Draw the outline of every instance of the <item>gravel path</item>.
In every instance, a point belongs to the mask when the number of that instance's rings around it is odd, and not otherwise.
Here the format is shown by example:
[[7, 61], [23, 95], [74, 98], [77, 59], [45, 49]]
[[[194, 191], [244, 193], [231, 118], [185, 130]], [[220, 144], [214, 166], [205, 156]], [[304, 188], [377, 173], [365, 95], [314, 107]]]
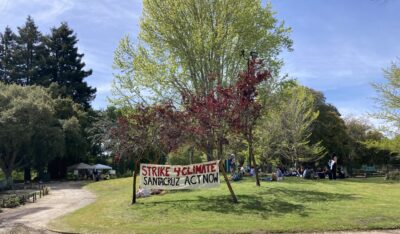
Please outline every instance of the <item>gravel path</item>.
[[47, 224], [54, 219], [83, 207], [95, 201], [95, 195], [87, 190], [82, 188], [82, 182], [58, 182], [56, 183], [50, 183], [49, 186], [51, 189], [49, 195], [37, 200], [37, 203], [29, 203], [14, 209], [8, 209], [0, 213], [0, 233], [54, 233], [47, 229]]

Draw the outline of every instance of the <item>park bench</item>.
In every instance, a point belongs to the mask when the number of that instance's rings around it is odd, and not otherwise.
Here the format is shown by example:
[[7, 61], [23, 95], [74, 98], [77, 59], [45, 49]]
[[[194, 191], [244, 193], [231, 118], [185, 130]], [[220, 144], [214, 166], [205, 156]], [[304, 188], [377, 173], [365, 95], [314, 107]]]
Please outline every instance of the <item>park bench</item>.
[[378, 171], [374, 165], [370, 166], [366, 165], [362, 165], [362, 168], [358, 170], [354, 170], [353, 175], [355, 177], [359, 177], [366, 178], [371, 176], [375, 176], [380, 177], [386, 175], [383, 173]]

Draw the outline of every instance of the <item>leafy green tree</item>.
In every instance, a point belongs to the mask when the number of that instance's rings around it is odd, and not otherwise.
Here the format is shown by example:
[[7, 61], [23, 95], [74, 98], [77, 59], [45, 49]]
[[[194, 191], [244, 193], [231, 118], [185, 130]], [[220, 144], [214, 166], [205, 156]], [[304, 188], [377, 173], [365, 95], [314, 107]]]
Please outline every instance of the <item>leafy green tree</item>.
[[62, 98], [58, 97], [59, 85], [52, 84], [49, 89], [50, 89], [54, 99], [54, 103], [55, 115], [58, 119], [62, 127], [65, 136], [63, 140], [64, 144], [64, 153], [55, 157], [50, 161], [48, 170], [52, 178], [58, 178], [56, 179], [64, 178], [67, 174], [67, 166], [83, 161], [87, 162], [91, 159], [89, 153], [90, 149], [89, 140], [87, 134], [86, 129], [90, 124], [88, 118], [88, 113], [84, 111], [82, 107], [69, 98]]
[[197, 151], [193, 145], [187, 144], [172, 152], [168, 155], [168, 160], [169, 164], [174, 165], [186, 165], [190, 164], [201, 163], [203, 160], [203, 153], [199, 151]]
[[17, 69], [16, 62], [14, 58], [16, 51], [15, 53], [17, 46], [17, 42], [16, 41], [17, 37], [8, 26], [6, 28], [3, 34], [0, 33], [0, 82], [6, 83], [7, 84], [11, 83], [16, 80]]
[[321, 160], [323, 163], [323, 165], [327, 165], [328, 159], [334, 153], [338, 155], [340, 164], [344, 164], [350, 160], [347, 157], [351, 149], [351, 139], [348, 135], [345, 123], [336, 107], [331, 104], [327, 103], [324, 95], [320, 92], [310, 89], [309, 90], [312, 94], [314, 98], [314, 102], [315, 110], [319, 112], [317, 119], [313, 122], [312, 127], [312, 133], [310, 137], [310, 143], [313, 144], [320, 142], [325, 149], [327, 153]]
[[117, 119], [122, 116], [121, 110], [120, 110], [113, 106], [108, 106], [106, 110], [102, 110], [96, 111], [95, 115], [91, 121], [91, 125], [87, 129], [87, 134], [90, 141], [91, 149], [91, 154], [96, 155], [97, 159], [102, 158], [106, 159], [111, 157], [115, 157], [114, 146], [115, 142], [112, 135], [110, 130], [116, 127]]
[[265, 148], [265, 150], [271, 152], [282, 161], [288, 162], [296, 167], [301, 163], [308, 162], [313, 162], [319, 159], [325, 154], [324, 149], [320, 141], [314, 144], [310, 144], [310, 138], [312, 134], [312, 124], [317, 118], [319, 114], [315, 109], [313, 96], [305, 87], [297, 86], [288, 90], [282, 95], [283, 99], [278, 107], [270, 111], [268, 118], [263, 120], [259, 132], [259, 138], [261, 139], [261, 143]]
[[45, 176], [45, 171], [49, 172], [48, 167], [48, 163], [54, 158], [63, 156], [65, 152], [65, 144], [64, 139], [65, 135], [59, 120], [52, 115], [47, 115], [42, 118], [37, 122], [33, 128], [33, 133], [31, 142], [30, 149], [32, 160], [26, 167], [30, 168], [31, 165], [37, 172], [39, 180], [42, 180], [48, 179]]
[[58, 84], [62, 93], [63, 97], [69, 97], [86, 108], [90, 108], [90, 101], [94, 100], [96, 89], [89, 86], [84, 80], [84, 79], [92, 74], [92, 70], [84, 70], [85, 64], [82, 60], [84, 54], [79, 54], [76, 44], [78, 42], [77, 38], [72, 29], [70, 29], [67, 23], [63, 23], [57, 28], [51, 28], [51, 34], [45, 38], [45, 44], [48, 55], [46, 59], [46, 74], [48, 78], [46, 81], [48, 86], [52, 81]]
[[388, 69], [384, 70], [384, 76], [386, 80], [386, 83], [380, 84], [375, 83], [373, 86], [379, 96], [376, 98], [378, 106], [381, 110], [374, 116], [386, 121], [391, 127], [390, 130], [398, 133], [400, 126], [400, 73], [400, 68], [397, 64], [393, 63]]
[[[40, 160], [53, 155], [54, 151], [51, 154], [47, 152], [37, 152], [41, 146], [49, 147], [50, 144], [53, 149], [54, 143], [62, 137], [61, 133], [54, 117], [53, 101], [51, 97], [45, 89], [35, 86], [29, 86], [7, 85], [0, 83], [0, 109], [2, 110], [0, 113], [0, 166], [6, 177], [7, 185], [12, 185], [12, 172], [17, 168], [25, 166], [24, 163], [34, 163], [45, 166], [45, 162]], [[39, 150], [50, 150], [50, 148]], [[34, 145], [39, 143], [40, 145]]]
[[133, 106], [133, 103], [157, 101], [167, 98], [177, 101], [181, 100], [180, 93], [189, 91], [198, 96], [204, 96], [219, 83], [228, 84], [235, 81], [239, 72], [246, 69], [246, 61], [239, 55], [242, 49], [255, 50], [265, 58], [265, 64], [276, 74], [283, 62], [276, 56], [284, 49], [291, 49], [292, 42], [288, 36], [290, 29], [286, 27], [275, 18], [270, 5], [262, 7], [260, 1], [252, 0], [236, 1], [232, 0], [222, 1], [144, 0], [143, 5], [143, 16], [140, 27], [140, 31], [137, 43], [133, 44], [128, 37], [122, 39], [115, 53], [114, 65], [119, 72], [116, 74], [113, 88], [114, 100], [115, 104]]
[[70, 162], [72, 163], [76, 163], [83, 159], [86, 155], [87, 150], [84, 149], [87, 147], [85, 139], [82, 135], [81, 132], [81, 128], [79, 120], [74, 116], [69, 119], [65, 121], [64, 120], [63, 127], [65, 134], [66, 154], [68, 157]]
[[389, 139], [385, 137], [382, 133], [377, 130], [367, 121], [362, 119], [354, 118], [346, 118], [345, 121], [348, 133], [351, 139], [352, 139], [350, 155], [352, 162], [356, 162], [360, 167], [363, 163], [364, 164], [387, 165], [396, 161], [396, 156], [398, 155], [398, 151], [390, 146], [397, 141], [394, 139]]
[[390, 165], [399, 164], [400, 164], [400, 136], [397, 136], [393, 138], [389, 138], [385, 137], [379, 140], [373, 139], [368, 140], [364, 142], [364, 145], [369, 149], [371, 149], [377, 153], [373, 155], [372, 156], [372, 157], [368, 159], [374, 163], [386, 164], [388, 166], [388, 170]]

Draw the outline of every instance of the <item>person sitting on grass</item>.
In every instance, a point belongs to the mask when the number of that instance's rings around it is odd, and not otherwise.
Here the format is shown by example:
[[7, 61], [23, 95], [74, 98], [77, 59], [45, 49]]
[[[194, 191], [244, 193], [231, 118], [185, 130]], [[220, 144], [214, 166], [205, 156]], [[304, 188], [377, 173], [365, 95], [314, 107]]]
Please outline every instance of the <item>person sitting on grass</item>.
[[250, 172], [250, 176], [254, 176], [255, 175], [255, 171], [254, 167], [251, 167]]
[[338, 178], [340, 179], [344, 179], [345, 177], [345, 175], [343, 169], [340, 167], [339, 166], [337, 170], [338, 170], [337, 174], [338, 172]]
[[284, 175], [282, 171], [281, 167], [278, 167], [276, 173], [277, 181], [279, 181], [283, 180]]
[[232, 181], [238, 181], [242, 179], [242, 174], [235, 172], [232, 177]]
[[148, 189], [139, 188], [138, 192], [136, 193], [136, 197], [139, 198], [149, 197], [151, 195], [151, 191]]
[[297, 171], [297, 176], [302, 177], [303, 177], [304, 172], [304, 168], [302, 165]]
[[245, 170], [243, 166], [243, 164], [240, 168], [239, 174], [240, 173], [243, 177], [245, 174]]
[[303, 174], [303, 178], [306, 179], [312, 179], [313, 175], [313, 170], [308, 167], [304, 170]]
[[319, 179], [325, 179], [325, 173], [320, 166], [317, 170], [317, 174]]
[[278, 181], [278, 179], [276, 173], [272, 173], [271, 181]]

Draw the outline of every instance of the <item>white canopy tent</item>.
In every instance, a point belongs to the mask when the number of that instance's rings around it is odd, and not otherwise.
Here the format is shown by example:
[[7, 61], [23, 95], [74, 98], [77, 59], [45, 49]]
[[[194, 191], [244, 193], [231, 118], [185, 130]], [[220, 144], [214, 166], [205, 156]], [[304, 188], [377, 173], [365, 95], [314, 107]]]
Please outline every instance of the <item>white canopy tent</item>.
[[92, 166], [88, 164], [83, 163], [79, 163], [68, 167], [67, 169], [70, 170], [83, 170], [88, 169], [86, 170], [94, 169], [94, 166]]
[[97, 164], [93, 166], [93, 169], [100, 170], [111, 170], [112, 168], [112, 167], [105, 165], [101, 164]]

